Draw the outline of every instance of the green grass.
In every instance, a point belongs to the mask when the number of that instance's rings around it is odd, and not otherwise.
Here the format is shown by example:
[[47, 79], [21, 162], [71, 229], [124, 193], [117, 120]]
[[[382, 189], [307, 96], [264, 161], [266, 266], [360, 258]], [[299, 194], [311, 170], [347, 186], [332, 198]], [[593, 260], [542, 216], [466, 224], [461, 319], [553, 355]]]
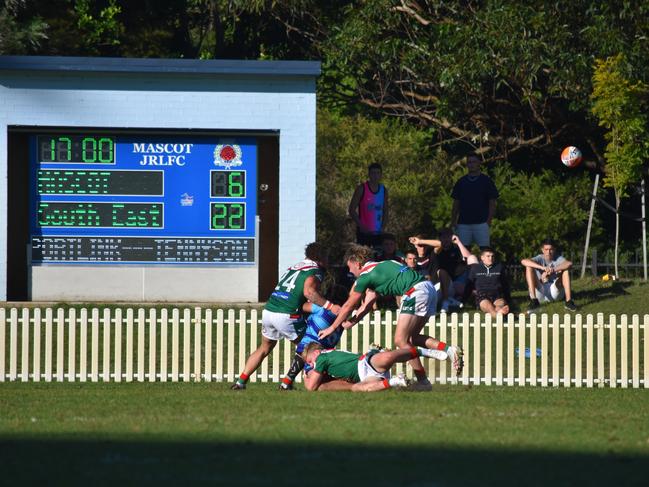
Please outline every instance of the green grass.
[[649, 465], [649, 390], [507, 388], [436, 386], [434, 392], [422, 393], [395, 391], [374, 394], [279, 392], [271, 385], [253, 384], [244, 392], [229, 391], [226, 384], [38, 384], [0, 383], [0, 460], [3, 484], [113, 485], [117, 484], [308, 485], [445, 486], [474, 485], [646, 485], [646, 472]]
[[[633, 279], [604, 282], [600, 279], [587, 277], [583, 279], [578, 279], [573, 282], [573, 298], [578, 307], [578, 313], [586, 315], [599, 313], [620, 315], [625, 314], [629, 315], [636, 314], [640, 315], [649, 314], [649, 283], [641, 279]], [[527, 290], [517, 286], [512, 294], [515, 307], [517, 312], [524, 312], [529, 301], [529, 296]], [[543, 304], [538, 313], [559, 314], [570, 313], [563, 308], [563, 302]]]

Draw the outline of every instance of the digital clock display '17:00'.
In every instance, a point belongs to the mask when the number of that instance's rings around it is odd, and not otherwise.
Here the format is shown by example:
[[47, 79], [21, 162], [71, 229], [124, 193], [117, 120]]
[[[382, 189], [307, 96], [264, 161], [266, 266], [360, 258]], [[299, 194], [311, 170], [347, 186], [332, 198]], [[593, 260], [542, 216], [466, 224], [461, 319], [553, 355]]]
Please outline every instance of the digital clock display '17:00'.
[[98, 136], [64, 135], [58, 135], [38, 136], [37, 140], [38, 148], [39, 162], [44, 163], [66, 163], [89, 164], [115, 164], [115, 138], [108, 136]]

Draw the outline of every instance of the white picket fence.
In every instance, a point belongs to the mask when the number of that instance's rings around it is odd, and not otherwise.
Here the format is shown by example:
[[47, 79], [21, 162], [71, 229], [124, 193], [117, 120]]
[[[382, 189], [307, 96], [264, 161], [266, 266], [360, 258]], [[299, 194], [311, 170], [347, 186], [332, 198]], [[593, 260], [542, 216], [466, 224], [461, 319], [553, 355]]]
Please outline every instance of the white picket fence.
[[[0, 310], [0, 381], [179, 381], [233, 381], [241, 370], [248, 355], [260, 343], [261, 313], [256, 310], [166, 309], [67, 309], [13, 308]], [[449, 363], [426, 359], [428, 374], [433, 383], [449, 384], [522, 385], [540, 386], [649, 388], [649, 315], [640, 316], [569, 315], [509, 315], [505, 322], [476, 313], [472, 315], [466, 314], [439, 315], [430, 320], [424, 332], [450, 344], [458, 344], [466, 350], [464, 372], [459, 379], [455, 377]], [[389, 311], [374, 313], [342, 336], [340, 349], [358, 352], [367, 350], [371, 343], [379, 343], [390, 348], [393, 344], [396, 315]], [[288, 368], [293, 356], [292, 344], [283, 340], [253, 376], [251, 381], [278, 382]], [[395, 372], [408, 372], [403, 364], [397, 364]]]

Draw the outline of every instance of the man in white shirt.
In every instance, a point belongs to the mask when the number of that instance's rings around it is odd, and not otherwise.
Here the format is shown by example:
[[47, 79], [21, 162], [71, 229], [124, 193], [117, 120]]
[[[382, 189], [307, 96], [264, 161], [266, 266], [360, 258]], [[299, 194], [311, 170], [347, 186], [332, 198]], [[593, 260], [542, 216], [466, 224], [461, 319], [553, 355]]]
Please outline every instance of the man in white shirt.
[[525, 274], [529, 292], [530, 300], [527, 311], [529, 313], [536, 311], [540, 306], [540, 302], [550, 302], [565, 298], [565, 308], [574, 313], [577, 308], [571, 297], [571, 283], [569, 270], [572, 266], [572, 262], [557, 254], [556, 244], [550, 239], [545, 239], [541, 245], [541, 254], [531, 258], [522, 259], [521, 263], [525, 268]]

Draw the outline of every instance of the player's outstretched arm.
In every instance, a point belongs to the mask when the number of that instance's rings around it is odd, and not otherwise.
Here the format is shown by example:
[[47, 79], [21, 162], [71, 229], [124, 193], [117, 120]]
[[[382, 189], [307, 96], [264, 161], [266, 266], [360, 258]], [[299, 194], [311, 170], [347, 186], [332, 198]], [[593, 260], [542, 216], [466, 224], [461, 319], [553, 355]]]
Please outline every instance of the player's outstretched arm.
[[365, 291], [365, 296], [361, 305], [357, 310], [353, 320], [349, 320], [344, 323], [349, 325], [347, 326], [343, 325], [346, 329], [350, 328], [356, 324], [367, 314], [372, 310], [375, 302], [379, 295], [374, 291], [369, 289]]
[[325, 338], [335, 332], [336, 330], [346, 319], [358, 305], [362, 298], [363, 294], [352, 289], [347, 300], [340, 309], [335, 321], [327, 328], [319, 332], [318, 337], [321, 339]]
[[320, 293], [319, 286], [320, 288], [320, 282], [314, 275], [305, 280], [303, 293], [306, 299], [311, 302], [326, 309], [331, 310], [334, 314], [338, 314], [340, 310], [339, 306], [332, 303], [325, 299]]

